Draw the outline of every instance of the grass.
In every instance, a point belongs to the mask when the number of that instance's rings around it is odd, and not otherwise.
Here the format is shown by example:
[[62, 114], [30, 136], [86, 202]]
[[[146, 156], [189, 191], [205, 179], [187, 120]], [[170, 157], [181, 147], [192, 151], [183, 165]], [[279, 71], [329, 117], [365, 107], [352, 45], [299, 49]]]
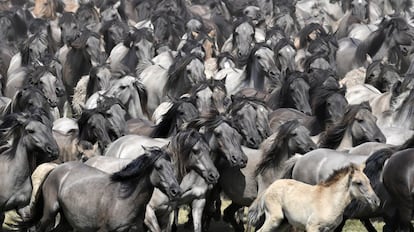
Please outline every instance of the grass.
[[[343, 232], [363, 232], [367, 231], [363, 225], [362, 224], [362, 223], [357, 220], [348, 220], [343, 230]], [[228, 232], [233, 231], [232, 227], [228, 224], [222, 221], [217, 222], [213, 221], [212, 222], [209, 231], [216, 232]], [[192, 229], [184, 228], [184, 223], [187, 222], [187, 218], [188, 212], [187, 210], [180, 210], [179, 215], [179, 225], [178, 231], [188, 232], [192, 231]], [[372, 222], [375, 227], [377, 231], [382, 231], [383, 222]], [[222, 203], [222, 212], [230, 203], [230, 201], [224, 200]]]

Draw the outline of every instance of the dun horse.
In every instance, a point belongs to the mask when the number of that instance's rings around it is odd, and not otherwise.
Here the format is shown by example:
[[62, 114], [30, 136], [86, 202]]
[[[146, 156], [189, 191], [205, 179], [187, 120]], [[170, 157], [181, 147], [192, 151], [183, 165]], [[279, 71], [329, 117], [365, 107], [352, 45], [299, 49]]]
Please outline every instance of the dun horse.
[[287, 219], [291, 225], [309, 232], [325, 230], [333, 230], [340, 222], [346, 206], [354, 199], [359, 199], [369, 204], [373, 208], [379, 206], [380, 201], [371, 186], [368, 178], [363, 172], [361, 167], [352, 164], [341, 169], [337, 170], [324, 182], [315, 186], [309, 185], [295, 180], [285, 179], [277, 180], [254, 201], [249, 210], [249, 222], [255, 224], [264, 213], [266, 218], [263, 226], [257, 231], [271, 231], [281, 226], [284, 219]]

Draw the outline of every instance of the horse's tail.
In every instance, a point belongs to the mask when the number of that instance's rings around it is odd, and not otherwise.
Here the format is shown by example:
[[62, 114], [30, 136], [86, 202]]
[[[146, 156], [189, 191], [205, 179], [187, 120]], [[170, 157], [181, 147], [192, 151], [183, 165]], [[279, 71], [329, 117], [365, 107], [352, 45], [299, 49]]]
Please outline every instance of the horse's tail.
[[284, 162], [283, 167], [281, 171], [281, 179], [291, 179], [292, 177], [293, 168], [295, 167], [296, 163], [302, 156], [303, 155], [296, 155], [292, 157], [291, 158]]
[[262, 216], [264, 216], [265, 210], [265, 200], [264, 196], [266, 192], [267, 191], [263, 191], [254, 201], [250, 206], [249, 208], [248, 215], [248, 224], [257, 227], [258, 223], [259, 223]]
[[[22, 209], [21, 213], [20, 211], [21, 216], [15, 217], [11, 217], [8, 223], [5, 219], [5, 224], [3, 224], [3, 228], [7, 224], [12, 230], [16, 230], [20, 231], [31, 227], [35, 225], [39, 221], [42, 216], [43, 206], [42, 187], [44, 182], [52, 170], [53, 170], [59, 165], [54, 163], [45, 163], [38, 166], [34, 171], [31, 176], [33, 189], [29, 205]], [[8, 214], [10, 212], [6, 212], [6, 219]]]

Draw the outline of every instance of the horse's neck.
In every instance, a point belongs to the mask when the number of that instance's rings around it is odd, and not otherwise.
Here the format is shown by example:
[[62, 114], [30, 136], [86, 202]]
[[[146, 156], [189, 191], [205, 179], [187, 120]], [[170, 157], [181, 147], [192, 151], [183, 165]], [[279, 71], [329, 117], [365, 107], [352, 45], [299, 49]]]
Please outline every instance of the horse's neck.
[[340, 151], [344, 150], [348, 150], [353, 147], [353, 143], [351, 131], [349, 130], [351, 130], [350, 126], [348, 126], [342, 139], [339, 145], [336, 149], [336, 150]]
[[323, 188], [322, 192], [326, 193], [325, 197], [329, 198], [331, 202], [331, 205], [336, 205], [333, 208], [340, 217], [348, 204], [349, 205], [352, 200], [352, 197], [350, 192], [349, 179], [349, 173], [335, 183]]
[[133, 118], [146, 118], [141, 107], [141, 101], [138, 93], [134, 93], [131, 98], [128, 102], [128, 112], [132, 119]]
[[[127, 198], [122, 199], [125, 203], [129, 205], [133, 204], [135, 207], [139, 207], [133, 211], [137, 213], [136, 217], [143, 218], [144, 216], [145, 208], [148, 202], [149, 202], [154, 191], [154, 187], [151, 182], [150, 179], [149, 175], [141, 178], [138, 182], [132, 194]], [[124, 183], [120, 183], [121, 186]], [[131, 180], [134, 181], [136, 180]]]

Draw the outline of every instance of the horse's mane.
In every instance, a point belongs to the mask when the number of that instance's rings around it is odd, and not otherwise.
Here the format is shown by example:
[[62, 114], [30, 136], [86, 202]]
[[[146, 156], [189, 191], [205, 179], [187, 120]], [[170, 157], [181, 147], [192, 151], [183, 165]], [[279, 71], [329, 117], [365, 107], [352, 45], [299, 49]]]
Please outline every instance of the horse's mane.
[[[189, 80], [183, 80], [185, 68], [193, 59], [198, 59], [202, 62], [204, 63], [203, 58], [196, 54], [191, 53], [183, 57], [181, 56], [176, 56], [172, 65], [169, 67], [168, 72], [168, 79], [163, 91], [166, 95], [170, 90], [179, 88], [185, 90], [187, 87], [188, 91], [191, 87], [189, 83], [185, 82]], [[184, 85], [184, 86], [177, 87], [177, 83], [180, 83]]]
[[[23, 65], [27, 65], [30, 64], [30, 51], [29, 47], [32, 42], [36, 39], [38, 39], [40, 40], [47, 45], [48, 49], [48, 50], [50, 53], [54, 53], [47, 34], [42, 32], [43, 31], [39, 31], [25, 40], [21, 45], [19, 50], [21, 54], [22, 59], [22, 63]], [[40, 57], [36, 58], [39, 59]]]
[[151, 42], [154, 42], [154, 38], [152, 33], [150, 29], [148, 28], [144, 28], [138, 29], [134, 27], [130, 27], [130, 31], [126, 34], [123, 44], [127, 47], [130, 48], [134, 45], [133, 44], [138, 42], [142, 40], [143, 39], [145, 39]]
[[356, 165], [356, 164], [351, 163], [351, 164], [342, 168], [336, 170], [324, 181], [319, 184], [321, 186], [329, 187], [337, 182], [345, 176], [349, 174], [353, 175], [352, 174], [359, 168]]
[[[20, 107], [21, 100], [23, 99], [28, 100], [27, 98], [29, 97], [33, 97], [35, 95], [40, 97], [45, 108], [50, 106], [46, 98], [41, 90], [37, 88], [32, 85], [25, 85], [16, 93], [12, 99], [12, 101], [10, 111], [15, 111], [17, 107]], [[34, 110], [30, 108], [30, 106], [25, 105], [26, 108], [27, 106], [29, 110]], [[26, 94], [29, 93], [31, 94]], [[23, 102], [26, 103], [28, 102]]]
[[97, 106], [96, 108], [97, 112], [100, 112], [104, 114], [107, 111], [114, 105], [117, 104], [123, 109], [126, 111], [128, 110], [126, 108], [118, 98], [102, 95], [97, 101]]
[[89, 80], [87, 84], [86, 91], [86, 98], [88, 98], [93, 94], [95, 90], [95, 86], [97, 86], [99, 79], [97, 75], [100, 69], [105, 69], [105, 68], [109, 70], [109, 66], [106, 64], [102, 64], [104, 65], [99, 65], [91, 68], [89, 75]]
[[327, 148], [334, 149], [338, 147], [343, 138], [345, 134], [345, 132], [348, 126], [352, 124], [355, 119], [355, 116], [360, 110], [365, 109], [371, 111], [371, 108], [367, 102], [364, 102], [358, 105], [350, 105], [344, 115], [343, 119], [338, 123], [329, 128], [321, 135], [319, 148]]
[[193, 129], [188, 129], [178, 133], [172, 138], [171, 142], [168, 146], [170, 151], [172, 155], [172, 158], [178, 170], [178, 174], [179, 178], [183, 177], [188, 173], [187, 166], [188, 161], [189, 163], [190, 154], [194, 145], [198, 142], [202, 142], [207, 144], [207, 143], [203, 136], [197, 131]]
[[192, 128], [198, 130], [205, 127], [205, 131], [211, 131], [213, 130], [222, 123], [226, 123], [235, 129], [234, 125], [230, 119], [224, 115], [221, 115], [216, 109], [212, 108], [211, 111], [206, 114], [201, 115], [187, 124], [187, 128]]
[[276, 25], [276, 26], [271, 27], [271, 28], [266, 31], [266, 37], [265, 35], [266, 40], [271, 39], [269, 38], [273, 36], [273, 35], [280, 34], [285, 38], [286, 38], [286, 36], [284, 30], [280, 27]]
[[170, 161], [169, 154], [165, 151], [159, 148], [155, 147], [151, 147], [145, 154], [140, 156], [132, 161], [125, 167], [121, 170], [112, 174], [110, 177], [111, 181], [116, 182], [121, 182], [122, 186], [121, 191], [122, 191], [121, 196], [122, 198], [126, 198], [130, 196], [137, 185], [139, 180], [150, 174], [153, 169], [153, 165], [158, 159], [163, 158]]
[[177, 124], [177, 120], [184, 112], [180, 112], [180, 107], [184, 104], [189, 104], [193, 107], [192, 112], [185, 112], [187, 113], [191, 113], [194, 117], [198, 117], [198, 112], [194, 105], [196, 105], [195, 104], [192, 99], [188, 98], [181, 98], [173, 100], [172, 101], [172, 105], [170, 109], [162, 116], [162, 121], [153, 127], [153, 131], [151, 132], [150, 137], [157, 138], [165, 138], [169, 136], [170, 136], [174, 129], [180, 130], [179, 129], [181, 128], [176, 128], [178, 125]]
[[[280, 165], [281, 160], [286, 157], [281, 156], [284, 155], [290, 156], [289, 151], [285, 150], [289, 143], [287, 143], [291, 136], [291, 132], [301, 124], [297, 120], [292, 120], [282, 124], [279, 128], [279, 130], [276, 135], [272, 140], [273, 141], [271, 147], [267, 150], [263, 150], [262, 160], [258, 164], [255, 171], [255, 177], [261, 174], [269, 168], [273, 168], [278, 165]], [[282, 152], [286, 151], [286, 153]]]
[[404, 100], [400, 107], [399, 106], [396, 110], [397, 114], [395, 116], [398, 121], [403, 120], [410, 120], [414, 114], [414, 104], [413, 106], [414, 98], [414, 89], [413, 89], [411, 90], [410, 90], [409, 94]]
[[[363, 171], [365, 175], [369, 178], [372, 187], [376, 192], [381, 183], [381, 175], [385, 162], [392, 156], [395, 151], [393, 149], [385, 148], [374, 152], [369, 156], [365, 162], [365, 167]], [[366, 208], [366, 204], [362, 203], [359, 201], [353, 201], [346, 209], [345, 215], [352, 215], [356, 212], [360, 212], [360, 209]]]
[[38, 86], [36, 85], [40, 84], [40, 80], [45, 74], [49, 72], [53, 75], [56, 76], [56, 71], [49, 67], [50, 66], [36, 65], [32, 65], [28, 70], [27, 77], [24, 81], [24, 85], [31, 85]]
[[98, 39], [102, 38], [101, 37], [100, 34], [97, 33], [88, 29], [84, 29], [86, 30], [82, 30], [79, 37], [78, 43], [71, 43], [71, 47], [75, 48], [76, 49], [81, 49], [85, 46], [87, 41], [89, 38], [90, 37], [94, 37]]
[[383, 24], [382, 22], [380, 26], [376, 31], [375, 31], [370, 34], [366, 39], [359, 44], [356, 50], [355, 56], [356, 60], [359, 64], [363, 64], [365, 62], [367, 53], [368, 54], [372, 57], [378, 52], [386, 38], [385, 29], [386, 29]]
[[292, 93], [290, 87], [290, 86], [293, 82], [299, 80], [297, 79], [301, 79], [304, 80], [308, 85], [307, 78], [307, 74], [302, 72], [295, 71], [290, 73], [289, 73], [285, 79], [285, 80], [282, 86], [279, 99], [279, 107], [283, 108], [284, 107], [293, 107], [288, 105], [288, 104], [292, 102]]
[[228, 106], [227, 111], [228, 114], [233, 115], [237, 113], [240, 110], [246, 105], [248, 104], [253, 106], [254, 107], [258, 105], [268, 108], [265, 102], [255, 97], [250, 97], [242, 95], [242, 96], [233, 95], [231, 104]]
[[296, 49], [303, 48], [309, 41], [308, 36], [313, 32], [315, 31], [318, 32], [318, 36], [327, 34], [325, 30], [320, 24], [316, 23], [311, 23], [307, 25], [303, 28], [303, 29], [299, 31], [297, 36], [299, 39], [299, 48]]
[[217, 57], [217, 66], [219, 66], [220, 62], [224, 59], [228, 59], [232, 61], [234, 63], [235, 63], [235, 59], [230, 52], [221, 52]]
[[313, 110], [313, 114], [319, 119], [327, 119], [324, 117], [326, 117], [325, 113], [327, 108], [326, 104], [327, 99], [331, 96], [335, 94], [337, 94], [341, 95], [345, 97], [346, 89], [345, 85], [344, 87], [336, 89], [337, 88], [321, 87], [313, 89], [311, 96], [311, 105]]
[[283, 38], [281, 39], [277, 42], [273, 48], [273, 50], [275, 53], [276, 54], [284, 47], [288, 45], [292, 47], [294, 47], [294, 45], [292, 41], [290, 39], [286, 38]]

